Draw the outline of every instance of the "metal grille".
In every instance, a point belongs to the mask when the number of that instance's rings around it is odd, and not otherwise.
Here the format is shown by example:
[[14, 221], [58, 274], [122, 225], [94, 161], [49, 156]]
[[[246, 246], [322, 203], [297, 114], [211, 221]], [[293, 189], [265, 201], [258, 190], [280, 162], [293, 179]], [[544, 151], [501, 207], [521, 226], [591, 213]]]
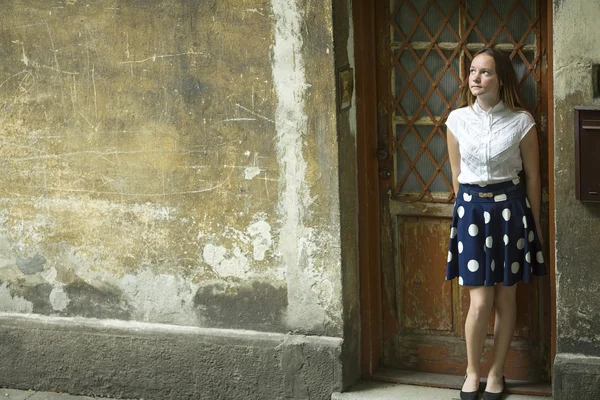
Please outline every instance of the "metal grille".
[[540, 85], [541, 81], [541, 61], [539, 4], [536, 0], [495, 1], [491, 0], [390, 0], [391, 86], [389, 122], [391, 128], [388, 140], [390, 153], [394, 155], [392, 198], [404, 201], [449, 202], [453, 200], [451, 173], [446, 146], [445, 120], [449, 112], [457, 105], [460, 88], [467, 83], [467, 71], [474, 53], [483, 47], [494, 46], [510, 53], [517, 75], [524, 104], [539, 122], [541, 107]]

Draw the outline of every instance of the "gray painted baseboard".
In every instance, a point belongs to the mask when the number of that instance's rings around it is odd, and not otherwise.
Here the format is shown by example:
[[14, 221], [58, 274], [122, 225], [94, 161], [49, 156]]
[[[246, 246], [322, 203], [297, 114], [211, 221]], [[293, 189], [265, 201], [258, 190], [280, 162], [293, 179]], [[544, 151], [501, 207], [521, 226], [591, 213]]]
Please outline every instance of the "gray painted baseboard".
[[304, 336], [262, 332], [199, 328], [117, 321], [42, 317], [0, 313], [0, 386], [18, 389], [47, 390], [51, 388], [68, 393], [122, 398], [165, 399], [269, 399], [330, 399], [332, 393], [342, 389], [341, 338]]

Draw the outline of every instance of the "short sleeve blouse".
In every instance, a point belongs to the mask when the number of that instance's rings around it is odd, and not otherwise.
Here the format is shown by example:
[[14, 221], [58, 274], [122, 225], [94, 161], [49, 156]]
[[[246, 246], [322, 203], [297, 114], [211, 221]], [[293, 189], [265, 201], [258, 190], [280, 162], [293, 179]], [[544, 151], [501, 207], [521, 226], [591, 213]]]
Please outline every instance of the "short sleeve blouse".
[[475, 102], [472, 108], [468, 106], [454, 110], [449, 114], [446, 124], [458, 143], [461, 159], [458, 179], [459, 183], [470, 184], [489, 184], [507, 181], [516, 178], [522, 169], [522, 162], [519, 145], [521, 141], [535, 124], [533, 117], [526, 111], [514, 111], [507, 107], [501, 101], [486, 112]]

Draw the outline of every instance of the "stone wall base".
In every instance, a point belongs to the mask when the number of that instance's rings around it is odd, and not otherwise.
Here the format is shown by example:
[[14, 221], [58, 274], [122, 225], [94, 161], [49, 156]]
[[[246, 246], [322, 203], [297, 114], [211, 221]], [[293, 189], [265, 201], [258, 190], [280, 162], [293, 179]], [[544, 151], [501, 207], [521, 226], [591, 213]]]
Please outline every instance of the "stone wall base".
[[600, 399], [600, 357], [592, 357], [579, 354], [559, 353], [555, 359], [554, 365], [553, 388], [553, 400], [559, 400]]
[[18, 389], [53, 390], [75, 394], [137, 399], [211, 399], [261, 400], [292, 399], [331, 399], [331, 393], [342, 389], [341, 356], [342, 338], [314, 337], [262, 332], [196, 328], [131, 322], [27, 316], [16, 314], [0, 314], [0, 386]]

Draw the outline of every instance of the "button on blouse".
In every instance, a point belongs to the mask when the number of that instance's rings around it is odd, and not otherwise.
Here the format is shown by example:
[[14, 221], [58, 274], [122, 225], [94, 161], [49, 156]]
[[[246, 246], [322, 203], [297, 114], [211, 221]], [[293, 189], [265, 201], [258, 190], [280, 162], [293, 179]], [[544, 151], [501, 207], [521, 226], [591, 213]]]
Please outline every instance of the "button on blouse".
[[449, 114], [446, 124], [458, 143], [461, 159], [458, 179], [459, 183], [470, 184], [488, 184], [502, 182], [515, 179], [522, 169], [522, 161], [520, 153], [520, 142], [535, 124], [533, 117], [526, 110], [514, 111], [507, 107], [502, 101], [485, 112], [476, 101], [472, 107], [467, 106], [453, 111]]

